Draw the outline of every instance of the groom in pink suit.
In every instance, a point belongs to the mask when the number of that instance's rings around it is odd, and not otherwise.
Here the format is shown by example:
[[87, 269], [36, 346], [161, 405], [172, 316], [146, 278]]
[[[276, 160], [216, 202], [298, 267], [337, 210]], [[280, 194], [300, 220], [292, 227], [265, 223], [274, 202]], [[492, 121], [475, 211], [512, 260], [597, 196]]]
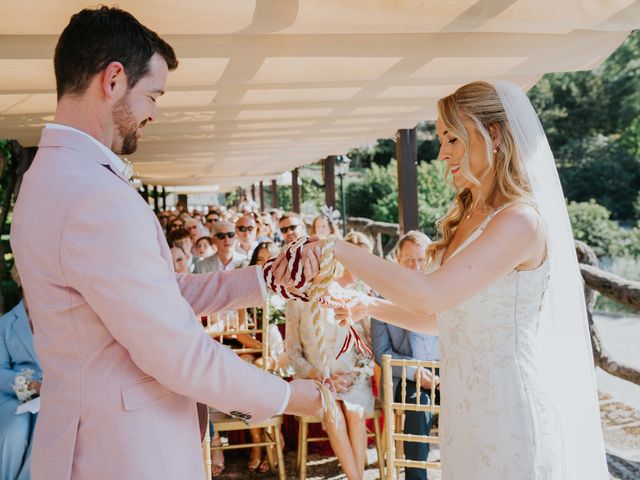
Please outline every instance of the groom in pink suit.
[[[203, 477], [196, 400], [250, 421], [260, 421], [279, 413], [316, 414], [322, 405], [316, 385], [307, 381], [287, 383], [248, 364], [207, 336], [195, 317], [263, 303], [266, 290], [258, 267], [204, 275], [174, 275], [170, 251], [155, 215], [129, 183], [124, 164], [116, 154], [133, 154], [145, 124], [156, 116], [156, 99], [163, 94], [169, 70], [175, 69], [178, 63], [171, 47], [124, 10], [104, 7], [97, 10], [84, 10], [73, 16], [58, 41], [54, 58], [58, 98], [55, 122], [45, 126], [34, 162], [25, 175], [14, 213], [11, 240], [35, 328], [35, 347], [43, 366], [42, 405], [36, 429], [31, 468], [33, 480], [152, 480], [199, 480]], [[306, 256], [311, 265], [315, 259], [309, 249]]]

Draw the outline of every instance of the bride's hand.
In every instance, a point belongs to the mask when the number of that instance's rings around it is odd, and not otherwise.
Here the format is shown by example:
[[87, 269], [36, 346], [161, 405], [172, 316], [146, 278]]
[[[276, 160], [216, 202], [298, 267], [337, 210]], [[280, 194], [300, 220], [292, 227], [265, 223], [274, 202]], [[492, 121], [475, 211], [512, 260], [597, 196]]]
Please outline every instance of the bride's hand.
[[[308, 281], [314, 279], [318, 274], [320, 265], [321, 247], [321, 243], [318, 237], [312, 236], [306, 244], [302, 248], [301, 260], [305, 277]], [[288, 266], [288, 262], [285, 256], [286, 248], [279, 255], [272, 266], [272, 272], [275, 282], [286, 287], [291, 287], [294, 283]]]
[[355, 323], [368, 316], [368, 308], [372, 298], [360, 292], [358, 292], [356, 296], [348, 302], [344, 304], [344, 306], [334, 309], [336, 322], [338, 322], [339, 326], [346, 326], [350, 319]]

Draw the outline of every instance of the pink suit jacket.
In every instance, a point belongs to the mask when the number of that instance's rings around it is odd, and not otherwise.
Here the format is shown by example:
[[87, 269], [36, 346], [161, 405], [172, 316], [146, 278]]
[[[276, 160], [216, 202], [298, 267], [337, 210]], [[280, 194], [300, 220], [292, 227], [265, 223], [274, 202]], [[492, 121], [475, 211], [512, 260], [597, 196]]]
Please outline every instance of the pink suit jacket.
[[11, 242], [34, 324], [36, 349], [44, 371], [41, 409], [36, 428], [31, 467], [33, 480], [100, 479], [199, 480], [204, 477], [195, 402], [207, 403], [224, 412], [237, 411], [257, 422], [276, 414], [286, 399], [286, 382], [251, 366], [207, 336], [195, 317], [219, 311], [261, 304], [264, 294], [255, 267], [213, 274], [175, 276], [170, 252], [158, 221], [149, 206], [125, 179], [110, 169], [107, 154], [80, 132], [45, 129], [34, 161], [24, 178], [13, 216]]

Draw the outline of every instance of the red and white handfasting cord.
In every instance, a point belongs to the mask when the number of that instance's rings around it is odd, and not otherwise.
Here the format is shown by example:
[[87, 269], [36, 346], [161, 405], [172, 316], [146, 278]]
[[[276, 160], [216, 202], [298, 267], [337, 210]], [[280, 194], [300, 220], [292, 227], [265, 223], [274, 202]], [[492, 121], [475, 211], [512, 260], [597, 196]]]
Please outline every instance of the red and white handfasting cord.
[[[330, 237], [323, 241], [321, 255], [320, 267], [316, 280], [311, 284], [312, 279], [307, 280], [304, 271], [302, 256], [303, 247], [310, 240], [306, 237], [302, 237], [287, 247], [285, 251], [285, 255], [293, 283], [293, 289], [289, 289], [275, 282], [273, 275], [272, 268], [275, 258], [269, 258], [262, 269], [266, 285], [274, 292], [286, 299], [291, 299], [305, 302], [318, 303], [317, 308], [312, 305], [313, 318], [319, 317], [321, 305], [335, 309], [345, 307], [348, 301], [340, 302], [331, 300], [327, 295], [327, 289], [333, 279], [336, 266], [338, 262], [333, 254], [333, 247], [337, 238]], [[372, 352], [362, 340], [355, 327], [353, 321], [349, 320], [348, 325], [349, 332], [342, 347], [338, 353], [336, 359], [355, 346], [360, 354], [373, 356]]]
[[[324, 369], [323, 373], [324, 381], [317, 384], [322, 396], [323, 410], [328, 414], [332, 423], [336, 419], [337, 407], [334, 399], [325, 384], [330, 377], [328, 356], [321, 316], [322, 305], [332, 308], [341, 308], [347, 305], [327, 298], [327, 290], [335, 275], [335, 270], [338, 263], [332, 251], [337, 237], [330, 236], [322, 242], [319, 271], [315, 279], [306, 279], [302, 257], [303, 247], [310, 239], [304, 237], [294, 242], [285, 249], [285, 256], [293, 284], [293, 288], [289, 289], [275, 282], [272, 270], [275, 258], [268, 259], [263, 268], [263, 274], [266, 285], [274, 292], [287, 299], [309, 302], [315, 339]], [[362, 340], [356, 330], [352, 320], [349, 320], [347, 337], [342, 347], [338, 353], [336, 359], [355, 346], [361, 354], [373, 356], [371, 351]]]

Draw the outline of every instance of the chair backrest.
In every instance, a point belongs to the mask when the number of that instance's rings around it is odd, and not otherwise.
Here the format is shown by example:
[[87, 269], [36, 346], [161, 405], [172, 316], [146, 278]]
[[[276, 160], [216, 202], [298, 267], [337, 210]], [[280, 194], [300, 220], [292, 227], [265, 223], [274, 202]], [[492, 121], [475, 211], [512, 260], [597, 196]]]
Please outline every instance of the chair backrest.
[[222, 343], [225, 338], [237, 338], [238, 335], [249, 335], [255, 338], [260, 334], [261, 336], [261, 346], [256, 348], [244, 347], [230, 347], [237, 355], [250, 354], [260, 354], [263, 358], [261, 367], [267, 371], [269, 363], [263, 359], [269, 358], [270, 351], [269, 342], [269, 306], [268, 302], [259, 307], [254, 307], [236, 312], [222, 312], [208, 317], [207, 322], [206, 330], [209, 335]]
[[[431, 371], [432, 378], [436, 378], [436, 371], [440, 366], [440, 362], [402, 359], [395, 359], [388, 355], [383, 355], [382, 359], [384, 419], [385, 427], [385, 455], [387, 480], [397, 480], [397, 468], [404, 467], [431, 469], [440, 469], [440, 462], [419, 461], [396, 457], [396, 442], [416, 442], [434, 444], [440, 443], [437, 435], [415, 435], [396, 432], [396, 416], [403, 415], [405, 411], [414, 411], [429, 412], [435, 414], [439, 413], [440, 407], [436, 402], [436, 383], [432, 382], [429, 392], [430, 404], [421, 404], [421, 385], [416, 382], [416, 393], [415, 402], [407, 402], [406, 388], [407, 384], [407, 368], [420, 368]], [[401, 367], [401, 377], [400, 383], [401, 389], [400, 402], [395, 401], [392, 367]]]

